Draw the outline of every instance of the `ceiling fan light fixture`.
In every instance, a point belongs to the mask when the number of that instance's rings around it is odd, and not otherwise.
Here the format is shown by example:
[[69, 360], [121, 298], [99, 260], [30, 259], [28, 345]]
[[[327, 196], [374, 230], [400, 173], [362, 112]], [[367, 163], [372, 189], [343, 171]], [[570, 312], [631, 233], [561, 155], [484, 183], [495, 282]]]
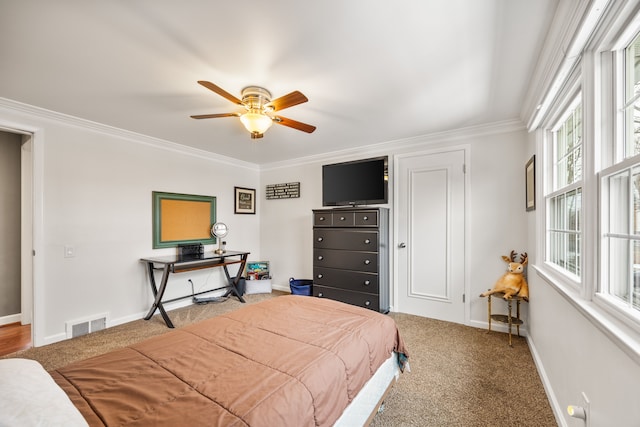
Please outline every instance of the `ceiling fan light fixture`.
[[241, 121], [245, 127], [252, 135], [257, 134], [263, 134], [270, 128], [273, 123], [271, 118], [265, 114], [261, 113], [259, 110], [251, 109], [239, 117]]
[[241, 112], [191, 115], [195, 119], [206, 119], [222, 117], [238, 117], [249, 132], [253, 140], [261, 138], [274, 122], [281, 125], [304, 132], [311, 133], [315, 131], [316, 127], [311, 125], [293, 120], [280, 116], [271, 116], [270, 114], [308, 101], [305, 95], [298, 91], [293, 92], [272, 100], [271, 93], [262, 87], [252, 86], [245, 87], [242, 91], [242, 99], [239, 99], [211, 82], [199, 80], [199, 84], [237, 105], [243, 106], [246, 111], [243, 115]]

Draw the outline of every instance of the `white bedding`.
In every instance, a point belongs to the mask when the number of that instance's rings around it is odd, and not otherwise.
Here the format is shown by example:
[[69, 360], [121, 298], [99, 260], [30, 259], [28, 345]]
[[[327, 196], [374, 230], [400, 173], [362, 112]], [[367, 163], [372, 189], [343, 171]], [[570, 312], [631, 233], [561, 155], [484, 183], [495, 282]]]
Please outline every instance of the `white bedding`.
[[381, 366], [355, 397], [336, 422], [333, 427], [346, 427], [361, 426], [365, 424], [369, 417], [381, 401], [390, 384], [398, 379], [400, 372], [398, 364], [398, 355], [394, 352]]
[[34, 360], [16, 358], [0, 360], [0, 427], [29, 427], [33, 426], [64, 427], [88, 426], [85, 420], [64, 392], [40, 364]]

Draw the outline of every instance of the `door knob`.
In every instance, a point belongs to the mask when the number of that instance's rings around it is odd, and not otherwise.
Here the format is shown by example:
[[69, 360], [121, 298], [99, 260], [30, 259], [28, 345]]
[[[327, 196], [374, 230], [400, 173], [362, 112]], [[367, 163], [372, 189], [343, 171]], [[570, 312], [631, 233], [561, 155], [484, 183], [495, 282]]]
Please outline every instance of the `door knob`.
[[406, 244], [403, 242], [402, 242], [398, 244], [398, 248], [406, 248]]

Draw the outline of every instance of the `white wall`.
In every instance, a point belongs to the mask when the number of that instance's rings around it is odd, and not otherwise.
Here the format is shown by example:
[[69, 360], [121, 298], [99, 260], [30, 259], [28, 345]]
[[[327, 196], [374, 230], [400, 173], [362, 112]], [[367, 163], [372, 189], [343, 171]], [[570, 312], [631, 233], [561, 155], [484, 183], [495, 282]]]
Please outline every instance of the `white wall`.
[[[264, 170], [261, 174], [259, 194], [259, 207], [263, 226], [260, 235], [260, 252], [266, 260], [270, 261], [273, 288], [289, 290], [288, 279], [292, 277], [299, 279], [312, 279], [312, 222], [311, 209], [322, 208], [321, 195], [321, 163], [314, 162]], [[300, 198], [266, 200], [265, 193], [266, 185], [283, 183], [300, 182]]]
[[[104, 313], [109, 314], [109, 326], [142, 317], [150, 307], [152, 296], [141, 257], [175, 253], [175, 249], [152, 250], [152, 191], [160, 191], [217, 196], [217, 219], [229, 225], [228, 249], [247, 250], [259, 258], [260, 215], [233, 215], [233, 186], [256, 188], [259, 182], [259, 171], [255, 165], [219, 160], [220, 156], [177, 147], [172, 144], [34, 109], [13, 108], [8, 104], [0, 108], [0, 127], [34, 131], [35, 135], [33, 151], [36, 159], [35, 181], [36, 241], [36, 305], [34, 314], [36, 346], [66, 338], [65, 322]], [[166, 294], [167, 298], [190, 293], [189, 279], [193, 280], [197, 290], [210, 288], [225, 281], [220, 268], [172, 275]], [[64, 245], [73, 246], [76, 255], [71, 258], [64, 258]]]
[[640, 405], [638, 405], [638, 393], [640, 389], [640, 367], [592, 323], [543, 279], [535, 274], [530, 274], [532, 287], [536, 290], [536, 304], [531, 304], [529, 334], [530, 346], [547, 387], [556, 411], [564, 420], [566, 426], [582, 426], [580, 420], [574, 420], [567, 415], [566, 408], [570, 404], [582, 406], [581, 392], [585, 392], [591, 403], [591, 426], [640, 426]]
[[[298, 181], [302, 184], [300, 199], [261, 200], [262, 229], [261, 234], [261, 254], [271, 262], [275, 285], [287, 287], [288, 277], [312, 278], [312, 209], [322, 207], [321, 194], [321, 164], [384, 155], [393, 156], [397, 154], [440, 149], [449, 145], [468, 145], [470, 152], [470, 165], [466, 165], [470, 178], [468, 219], [467, 241], [469, 249], [465, 267], [471, 279], [467, 285], [470, 308], [469, 324], [480, 327], [487, 327], [486, 300], [477, 295], [492, 286], [506, 268], [500, 256], [512, 250], [528, 251], [524, 191], [524, 166], [526, 162], [526, 135], [520, 123], [508, 123], [462, 130], [435, 137], [424, 137], [392, 142], [371, 147], [366, 151], [342, 153], [302, 161], [297, 164], [267, 166], [262, 169], [260, 194], [264, 194], [264, 185]], [[393, 181], [390, 185], [390, 207], [393, 199]], [[391, 296], [396, 285], [391, 272]], [[396, 247], [392, 238], [392, 257]], [[526, 306], [522, 313], [526, 319]]]
[[[471, 311], [469, 324], [478, 327], [486, 327], [487, 319], [487, 298], [479, 298], [479, 294], [493, 287], [498, 278], [502, 276], [506, 270], [506, 265], [500, 256], [508, 255], [511, 250], [521, 253], [532, 251], [527, 242], [525, 195], [525, 166], [527, 159], [524, 142], [526, 137], [524, 131], [485, 136], [473, 138], [471, 165], [470, 205], [467, 212], [470, 217], [469, 266]], [[528, 304], [521, 304], [523, 318], [526, 323]]]

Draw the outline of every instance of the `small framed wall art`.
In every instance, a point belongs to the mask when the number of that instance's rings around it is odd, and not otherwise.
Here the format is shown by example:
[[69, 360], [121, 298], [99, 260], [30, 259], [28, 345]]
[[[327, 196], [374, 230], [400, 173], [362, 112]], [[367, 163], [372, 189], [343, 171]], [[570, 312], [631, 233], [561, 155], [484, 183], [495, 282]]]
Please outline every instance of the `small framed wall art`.
[[535, 154], [526, 164], [525, 168], [526, 190], [526, 211], [531, 211], [536, 209], [535, 180]]
[[247, 188], [238, 187], [234, 187], [234, 214], [255, 214], [256, 210], [256, 190]]

